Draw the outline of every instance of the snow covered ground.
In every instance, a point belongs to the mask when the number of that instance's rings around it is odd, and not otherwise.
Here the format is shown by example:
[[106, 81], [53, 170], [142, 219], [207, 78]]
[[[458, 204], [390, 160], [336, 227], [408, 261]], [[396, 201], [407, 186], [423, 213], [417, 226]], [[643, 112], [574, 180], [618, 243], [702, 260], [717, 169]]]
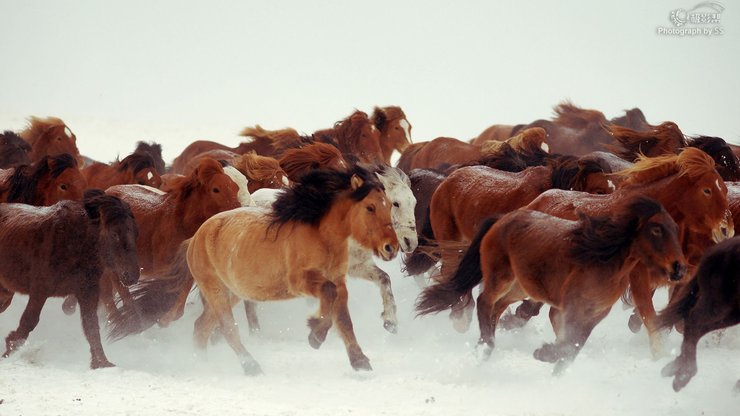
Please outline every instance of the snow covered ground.
[[[399, 310], [399, 334], [389, 334], [382, 327], [380, 297], [375, 287], [364, 281], [350, 280], [350, 308], [357, 337], [375, 371], [358, 373], [351, 369], [341, 340], [333, 330], [319, 351], [308, 346], [305, 319], [314, 309], [305, 299], [261, 304], [262, 333], [250, 336], [241, 307], [234, 308], [244, 344], [261, 364], [266, 375], [255, 377], [244, 376], [232, 350], [223, 342], [210, 346], [207, 358], [195, 357], [191, 338], [193, 322], [202, 308], [196, 298], [187, 306], [185, 316], [168, 328], [153, 328], [142, 334], [104, 345], [107, 355], [117, 368], [90, 371], [88, 348], [81, 331], [79, 316], [63, 316], [60, 299], [48, 301], [39, 325], [21, 351], [0, 362], [0, 415], [229, 415], [588, 415], [737, 415], [740, 397], [731, 390], [740, 375], [740, 327], [727, 332], [719, 341], [709, 335], [700, 344], [698, 355], [699, 373], [681, 393], [674, 393], [669, 379], [660, 377], [660, 370], [670, 359], [651, 360], [645, 331], [633, 335], [626, 326], [629, 313], [617, 305], [596, 329], [570, 369], [560, 377], [551, 376], [552, 366], [533, 359], [532, 352], [544, 342], [555, 338], [545, 315], [537, 317], [521, 330], [498, 332], [496, 348], [489, 362], [480, 362], [475, 354], [476, 322], [467, 334], [454, 332], [445, 314], [416, 319], [411, 306], [420, 290], [414, 280], [401, 275], [397, 260], [381, 265], [391, 274]], [[26, 299], [18, 295], [10, 309], [0, 316], [0, 331], [4, 335], [16, 326]], [[668, 349], [675, 355], [682, 338], [673, 332], [667, 338]], [[657, 302], [665, 302], [665, 293], [658, 292]]]

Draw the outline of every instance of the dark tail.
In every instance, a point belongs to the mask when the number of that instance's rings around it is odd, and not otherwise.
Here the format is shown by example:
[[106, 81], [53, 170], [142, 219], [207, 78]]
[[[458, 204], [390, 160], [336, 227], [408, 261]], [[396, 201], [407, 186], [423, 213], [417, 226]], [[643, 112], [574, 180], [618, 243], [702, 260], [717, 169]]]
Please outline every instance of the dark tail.
[[417, 300], [415, 307], [418, 315], [424, 315], [432, 313], [437, 313], [450, 308], [460, 302], [462, 297], [480, 282], [482, 278], [480, 247], [483, 238], [499, 218], [499, 216], [488, 218], [481, 223], [477, 233], [461, 260], [457, 269], [451, 277], [443, 282], [427, 288], [422, 292]]
[[419, 275], [429, 270], [436, 264], [439, 259], [439, 255], [436, 255], [425, 248], [434, 247], [434, 234], [431, 225], [429, 212], [429, 208], [427, 208], [421, 231], [418, 235], [418, 245], [415, 251], [403, 257], [403, 269], [408, 276], [414, 276]]
[[656, 321], [656, 325], [658, 329], [669, 328], [686, 318], [689, 312], [697, 302], [699, 294], [698, 274], [680, 290], [676, 297], [672, 299], [666, 308], [657, 315]]
[[118, 340], [132, 334], [138, 334], [154, 325], [161, 318], [174, 307], [178, 298], [188, 285], [192, 285], [193, 279], [188, 267], [186, 258], [187, 250], [190, 240], [186, 240], [181, 245], [169, 270], [162, 275], [158, 275], [157, 279], [142, 281], [130, 287], [131, 302], [125, 302], [118, 301], [119, 306], [116, 312], [110, 314], [108, 321], [108, 339], [113, 341]]

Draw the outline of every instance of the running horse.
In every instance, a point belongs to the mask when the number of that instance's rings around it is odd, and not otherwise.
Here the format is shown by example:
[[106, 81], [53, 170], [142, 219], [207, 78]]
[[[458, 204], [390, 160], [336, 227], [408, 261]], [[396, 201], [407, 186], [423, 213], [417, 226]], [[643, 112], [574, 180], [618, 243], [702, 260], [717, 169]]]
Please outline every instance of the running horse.
[[14, 293], [28, 294], [28, 300], [18, 327], [5, 338], [6, 347], [3, 357], [7, 357], [22, 346], [39, 321], [41, 311], [48, 298], [73, 294], [80, 300], [82, 328], [91, 350], [91, 365], [93, 369], [113, 366], [106, 357], [101, 343], [97, 313], [99, 282], [104, 269], [109, 271], [124, 285], [135, 283], [139, 277], [139, 265], [136, 252], [137, 229], [129, 206], [113, 196], [105, 196], [101, 190], [87, 190], [82, 201], [62, 201], [50, 207], [35, 207], [22, 204], [0, 204], [0, 313], [9, 307]]
[[[131, 322], [126, 319], [126, 313], [112, 320], [114, 338], [141, 330], [140, 314], [131, 311], [156, 311], [160, 313], [182, 308], [187, 293], [194, 282], [199, 286], [205, 308], [195, 324], [194, 335], [196, 346], [204, 351], [214, 330], [218, 327], [232, 349], [236, 352], [245, 374], [251, 375], [262, 373], [259, 364], [246, 350], [240, 340], [231, 309], [241, 299], [261, 301], [289, 299], [301, 296], [311, 296], [320, 299], [319, 309], [308, 321], [310, 331], [308, 339], [312, 348], [320, 348], [329, 330], [334, 324], [345, 344], [351, 365], [356, 370], [372, 370], [369, 360], [363, 353], [355, 337], [347, 304], [348, 295], [345, 280], [348, 267], [348, 241], [350, 236], [385, 260], [393, 259], [398, 250], [398, 242], [392, 228], [390, 204], [379, 182], [372, 172], [360, 167], [355, 167], [348, 171], [317, 170], [304, 176], [302, 182], [280, 193], [271, 211], [254, 208], [243, 208], [218, 214], [205, 222], [189, 242], [183, 245], [187, 267], [179, 264], [172, 279], [155, 281], [142, 287], [144, 294], [137, 297], [138, 306], [129, 308]], [[159, 317], [151, 315], [146, 318], [151, 325]]]
[[159, 188], [162, 184], [162, 180], [156, 168], [154, 159], [150, 153], [146, 152], [136, 152], [127, 156], [122, 160], [114, 162], [110, 165], [105, 163], [95, 162], [87, 166], [82, 169], [82, 174], [87, 181], [89, 187], [94, 188], [106, 189], [113, 185], [130, 184], [146, 185], [155, 188]]
[[39, 206], [46, 206], [54, 204], [62, 200], [80, 200], [87, 185], [84, 178], [79, 171], [77, 162], [70, 154], [60, 154], [53, 156], [44, 156], [40, 160], [29, 165], [22, 165], [15, 168], [0, 171], [0, 202], [16, 202]]
[[483, 223], [455, 272], [442, 283], [429, 287], [422, 292], [415, 307], [420, 315], [464, 307], [465, 299], [472, 288], [482, 282], [482, 289], [477, 301], [480, 336], [478, 344], [482, 349], [483, 358], [487, 359], [493, 350], [495, 330], [500, 316], [511, 303], [528, 298], [551, 304], [550, 320], [557, 338], [554, 343], [545, 344], [534, 352], [535, 359], [556, 364], [553, 374], [560, 374], [576, 357], [596, 325], [607, 316], [613, 305], [628, 287], [630, 272], [639, 262], [658, 269], [666, 279], [680, 280], [686, 270], [686, 261], [678, 241], [678, 226], [661, 204], [651, 198], [633, 196], [609, 205], [610, 216], [596, 217], [580, 214], [578, 221], [566, 220], [533, 210], [521, 209]]
[[29, 157], [32, 162], [40, 160], [45, 156], [53, 156], [65, 153], [72, 155], [80, 167], [84, 163], [76, 144], [76, 137], [66, 124], [61, 119], [54, 117], [43, 118], [35, 117], [29, 117], [29, 126], [18, 135], [31, 145], [31, 150]]
[[379, 141], [382, 154], [382, 162], [386, 165], [391, 165], [391, 157], [394, 150], [402, 153], [408, 146], [412, 144], [411, 137], [411, 131], [412, 127], [402, 109], [397, 106], [389, 106], [385, 107], [375, 107], [370, 119], [373, 124], [380, 133]]
[[[691, 273], [702, 253], [712, 244], [731, 237], [734, 233], [732, 217], [728, 208], [727, 187], [715, 169], [714, 160], [700, 149], [685, 148], [677, 155], [667, 155], [659, 157], [639, 159], [632, 168], [613, 174], [622, 177], [620, 187], [611, 195], [595, 195], [559, 190], [547, 191], [532, 201], [527, 207], [566, 219], [577, 220], [579, 211], [589, 215], [607, 215], [614, 201], [628, 198], [636, 193], [656, 199], [662, 204], [679, 225], [679, 239], [689, 263]], [[656, 288], [673, 284], [660, 273], [645, 265], [639, 265], [633, 271], [630, 280], [630, 290], [634, 303], [648, 332], [651, 351], [655, 358], [664, 354], [661, 337], [655, 324], [655, 309], [651, 298]], [[522, 310], [517, 310], [514, 326], [520, 326], [528, 319], [539, 312], [539, 308], [529, 305]]]

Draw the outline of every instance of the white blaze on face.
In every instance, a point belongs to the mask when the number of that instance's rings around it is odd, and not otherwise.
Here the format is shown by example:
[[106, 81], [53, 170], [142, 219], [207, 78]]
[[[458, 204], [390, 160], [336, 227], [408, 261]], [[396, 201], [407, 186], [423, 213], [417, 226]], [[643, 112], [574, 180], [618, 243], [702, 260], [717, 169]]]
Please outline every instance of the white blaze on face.
[[544, 150], [544, 151], [549, 153], [549, 147], [547, 143], [543, 142], [541, 145], [541, 149]]
[[227, 174], [238, 187], [239, 189], [237, 196], [241, 206], [249, 206], [253, 205], [252, 199], [249, 193], [248, 188], [248, 181], [246, 177], [233, 166], [227, 166], [223, 168], [225, 174]]
[[152, 180], [154, 176], [152, 172], [150, 170], [147, 174], [147, 180]]
[[411, 143], [410, 129], [410, 125], [406, 119], [400, 119], [399, 124], [402, 128], [404, 131], [406, 138], [409, 143]]
[[616, 188], [612, 181], [610, 180], [607, 181], [609, 187], [613, 192]]
[[285, 187], [286, 185], [286, 187], [290, 185], [289, 180], [286, 176], [283, 176], [282, 178], [282, 182]]
[[715, 184], [718, 190], [721, 192], [721, 187], [719, 181], [719, 180], [718, 178], [715, 182]]
[[66, 126], [65, 127], [64, 131], [67, 136], [71, 138], [72, 138], [72, 134], [73, 135], [70, 129]]

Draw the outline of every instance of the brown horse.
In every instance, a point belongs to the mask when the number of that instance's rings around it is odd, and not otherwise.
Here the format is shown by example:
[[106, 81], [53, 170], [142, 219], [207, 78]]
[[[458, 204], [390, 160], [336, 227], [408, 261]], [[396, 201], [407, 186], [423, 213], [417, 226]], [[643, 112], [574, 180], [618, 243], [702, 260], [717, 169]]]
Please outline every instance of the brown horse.
[[155, 161], [149, 152], [136, 152], [127, 156], [122, 160], [116, 161], [109, 165], [104, 163], [96, 162], [83, 168], [81, 173], [87, 182], [89, 187], [94, 188], [106, 189], [111, 186], [125, 184], [133, 184], [146, 185], [155, 188], [159, 188], [162, 183], [160, 175], [156, 170]]
[[90, 190], [85, 193], [83, 201], [62, 201], [50, 207], [33, 207], [21, 204], [0, 204], [0, 313], [8, 307], [14, 293], [28, 294], [29, 298], [18, 327], [6, 337], [4, 358], [21, 347], [39, 321], [41, 311], [47, 298], [73, 294], [80, 300], [82, 328], [91, 350], [91, 368], [112, 367], [104, 353], [100, 338], [97, 314], [99, 281], [104, 269], [109, 270], [124, 285], [135, 283], [140, 277], [135, 245], [137, 229], [130, 208], [117, 198], [105, 195], [100, 190]]
[[380, 133], [379, 141], [382, 154], [382, 162], [386, 165], [391, 165], [391, 157], [394, 150], [402, 153], [412, 143], [411, 138], [411, 131], [412, 127], [402, 109], [397, 106], [390, 106], [386, 107], [375, 107], [370, 120]]
[[675, 123], [671, 122], [664, 122], [645, 131], [638, 131], [625, 127], [613, 125], [606, 128], [616, 141], [616, 143], [605, 145], [605, 148], [611, 151], [627, 161], [634, 162], [641, 155], [652, 157], [677, 153], [679, 149], [687, 145], [684, 135]]
[[166, 168], [165, 163], [162, 156], [162, 148], [160, 144], [153, 142], [149, 142], [139, 141], [134, 151], [136, 153], [147, 153], [152, 157], [156, 171], [160, 176], [166, 173]]
[[[694, 260], [711, 244], [730, 237], [734, 234], [733, 223], [728, 210], [727, 187], [715, 169], [713, 160], [706, 153], [694, 148], [686, 148], [677, 155], [668, 155], [655, 158], [642, 158], [631, 168], [614, 175], [622, 176], [621, 185], [612, 195], [597, 195], [555, 190], [545, 192], [530, 203], [527, 208], [541, 211], [567, 219], [576, 220], [579, 210], [589, 215], [607, 215], [614, 201], [626, 199], [637, 193], [660, 201], [679, 225], [679, 239], [691, 266], [697, 264]], [[662, 341], [655, 325], [655, 310], [651, 299], [655, 288], [671, 284], [660, 274], [644, 265], [638, 265], [630, 279], [630, 289], [633, 300], [647, 329], [652, 353], [656, 357], [663, 354]], [[524, 321], [539, 310], [521, 312], [518, 318]]]
[[472, 144], [450, 137], [439, 137], [430, 141], [412, 144], [402, 153], [397, 163], [397, 167], [401, 169], [408, 174], [412, 169], [421, 168], [430, 168], [434, 169], [438, 168], [442, 165], [468, 164], [477, 162], [481, 156], [481, 149], [479, 145]]
[[740, 280], [737, 275], [740, 268], [740, 237], [736, 237], [720, 243], [708, 250], [702, 258], [694, 278], [672, 299], [667, 307], [658, 316], [656, 320], [658, 328], [669, 328], [682, 322], [684, 335], [680, 355], [662, 369], [662, 376], [675, 376], [672, 387], [676, 391], [681, 390], [697, 372], [696, 351], [698, 341], [706, 334], [712, 331], [732, 326], [740, 323]]
[[533, 353], [536, 359], [557, 364], [553, 372], [558, 375], [572, 362], [587, 340], [594, 327], [607, 316], [612, 306], [628, 286], [630, 271], [640, 262], [661, 270], [665, 279], [678, 280], [685, 274], [686, 261], [678, 241], [678, 227], [659, 202], [646, 197], [631, 197], [609, 207], [611, 215], [603, 217], [582, 216], [576, 221], [570, 221], [531, 210], [518, 210], [484, 223], [463, 258], [456, 272], [444, 283], [426, 288], [417, 302], [417, 312], [424, 314], [461, 307], [462, 300], [471, 289], [482, 281], [482, 290], [477, 299], [480, 334], [479, 345], [483, 346], [483, 356], [488, 359], [494, 347], [494, 335], [498, 319], [509, 304], [527, 298], [551, 304], [550, 318], [556, 337], [555, 343], [545, 344]]
[[471, 140], [470, 143], [476, 145], [481, 145], [488, 141], [504, 141], [511, 137], [512, 137], [512, 132], [515, 126], [513, 125], [494, 124], [486, 129], [479, 135]]
[[16, 202], [39, 206], [47, 206], [63, 200], [80, 200], [87, 185], [79, 170], [76, 160], [70, 154], [62, 154], [53, 156], [45, 156], [33, 164], [20, 166], [13, 169], [0, 170], [0, 202]]
[[253, 152], [249, 152], [238, 156], [230, 160], [231, 164], [248, 179], [248, 189], [250, 193], [262, 188], [274, 189], [278, 189], [289, 185], [289, 177], [282, 168], [279, 161], [274, 158], [265, 156], [260, 156]]
[[[244, 208], [218, 214], [204, 223], [186, 246], [187, 268], [179, 265], [174, 279], [157, 281], [143, 286], [143, 295], [137, 296], [138, 307], [130, 307], [128, 317], [134, 321], [127, 321], [126, 310], [112, 321], [114, 338], [143, 329], [134, 310], [165, 312], [167, 304], [174, 305], [173, 309], [181, 309], [184, 303], [183, 292], [187, 294], [194, 280], [198, 285], [204, 300], [204, 311], [195, 324], [195, 345], [204, 350], [213, 331], [217, 326], [239, 358], [245, 374], [261, 373], [260, 366], [242, 345], [231, 310], [240, 298], [261, 301], [286, 299], [302, 296], [312, 296], [320, 299], [319, 311], [309, 319], [309, 344], [319, 349], [333, 323], [345, 342], [352, 367], [357, 370], [371, 370], [369, 361], [356, 341], [348, 309], [345, 279], [348, 269], [348, 241], [351, 237], [386, 260], [393, 258], [400, 248], [391, 224], [390, 204], [374, 174], [360, 167], [355, 167], [348, 171], [317, 170], [305, 175], [300, 183], [279, 194], [272, 211]], [[159, 317], [152, 315], [147, 317], [150, 325]], [[161, 292], [169, 286], [169, 293]]]
[[37, 161], [46, 156], [53, 156], [65, 153], [72, 155], [80, 166], [84, 164], [76, 144], [76, 137], [61, 119], [55, 117], [41, 118], [33, 116], [29, 118], [29, 126], [18, 134], [33, 147], [32, 148], [29, 156], [31, 161]]
[[300, 177], [309, 172], [320, 168], [341, 170], [349, 168], [349, 164], [345, 159], [337, 148], [331, 145], [324, 143], [317, 142], [301, 147], [287, 150], [283, 154], [279, 161], [280, 166], [287, 176], [290, 181], [296, 182], [300, 182]]
[[20, 165], [27, 165], [31, 163], [30, 157], [31, 147], [28, 143], [15, 133], [11, 131], [5, 131], [0, 136], [0, 169], [6, 169], [16, 167]]

